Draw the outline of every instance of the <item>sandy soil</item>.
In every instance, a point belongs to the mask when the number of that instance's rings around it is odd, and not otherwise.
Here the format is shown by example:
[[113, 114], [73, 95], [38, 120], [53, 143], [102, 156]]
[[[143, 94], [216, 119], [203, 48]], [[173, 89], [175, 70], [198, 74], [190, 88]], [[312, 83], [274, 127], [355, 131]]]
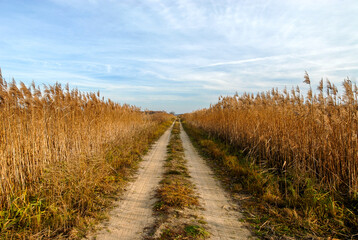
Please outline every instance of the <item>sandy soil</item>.
[[210, 168], [206, 165], [205, 160], [200, 157], [194, 148], [188, 136], [181, 126], [181, 137], [185, 151], [185, 156], [188, 161], [188, 167], [192, 181], [195, 185], [200, 196], [201, 205], [205, 208], [201, 213], [207, 223], [209, 232], [211, 233], [211, 239], [248, 239], [251, 235], [248, 229], [239, 220], [242, 216], [235, 205], [226, 194], [223, 189], [215, 178], [213, 173]]
[[127, 190], [122, 199], [118, 200], [118, 206], [111, 211], [109, 221], [103, 225], [105, 225], [104, 229], [100, 231], [94, 239], [103, 240], [116, 239], [141, 239], [144, 231], [144, 227], [152, 225], [155, 220], [152, 213], [152, 207], [156, 200], [154, 198], [155, 189], [162, 177], [163, 171], [163, 164], [166, 157], [167, 145], [168, 145], [171, 128], [165, 132], [146, 155], [140, 165], [137, 179], [128, 186]]

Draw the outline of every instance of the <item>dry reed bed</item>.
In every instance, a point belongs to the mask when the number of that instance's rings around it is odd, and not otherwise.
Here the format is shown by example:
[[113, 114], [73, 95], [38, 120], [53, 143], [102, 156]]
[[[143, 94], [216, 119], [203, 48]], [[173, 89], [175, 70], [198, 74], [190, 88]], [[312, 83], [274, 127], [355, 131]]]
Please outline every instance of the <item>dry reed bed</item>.
[[[100, 98], [99, 93], [81, 93], [76, 89], [70, 90], [68, 84], [64, 89], [59, 83], [51, 86], [36, 87], [34, 83], [28, 88], [21, 82], [18, 86], [15, 81], [8, 83], [3, 79], [0, 72], [0, 227], [0, 236], [11, 237], [15, 236], [19, 237], [38, 233], [33, 237], [61, 235], [73, 237], [79, 236], [71, 227], [89, 224], [86, 218], [90, 218], [108, 204], [104, 197], [118, 190], [118, 185], [149, 144], [160, 132], [159, 125], [168, 120], [169, 115], [163, 113], [159, 114], [146, 114], [134, 106], [122, 105]], [[71, 233], [67, 232], [72, 229]]]
[[[214, 159], [221, 161], [223, 168], [230, 172], [230, 181], [234, 182], [233, 191], [242, 189], [255, 195], [259, 204], [254, 202], [247, 205], [255, 214], [253, 222], [261, 224], [256, 230], [262, 235], [263, 226], [267, 225], [267, 236], [275, 234], [305, 237], [320, 236], [336, 236], [340, 238], [354, 239], [358, 234], [358, 161], [358, 142], [357, 138], [358, 128], [358, 87], [346, 78], [343, 83], [344, 94], [339, 94], [336, 86], [327, 80], [325, 85], [322, 79], [317, 89], [317, 93], [313, 94], [310, 79], [306, 72], [304, 82], [309, 84], [309, 91], [305, 97], [298, 87], [280, 92], [276, 89], [256, 94], [247, 94], [224, 97], [220, 97], [219, 102], [207, 109], [199, 110], [183, 116], [191, 130], [200, 129], [208, 134], [209, 139], [219, 139], [234, 156], [225, 156], [215, 147], [213, 142], [204, 140], [199, 142]], [[267, 224], [268, 219], [271, 223]]]
[[199, 127], [231, 144], [243, 149], [251, 156], [253, 161], [266, 168], [279, 173], [284, 173], [288, 171], [298, 180], [309, 178], [314, 179], [328, 190], [345, 195], [355, 196], [358, 189], [358, 142], [357, 138], [358, 128], [358, 87], [346, 78], [343, 83], [345, 93], [339, 96], [336, 86], [328, 81], [325, 87], [322, 79], [319, 85], [317, 94], [313, 94], [308, 74], [306, 73], [304, 82], [310, 85], [310, 90], [305, 98], [299, 88], [293, 89], [289, 92], [285, 88], [282, 93], [275, 89], [255, 95], [246, 93], [241, 96], [237, 95], [230, 97], [221, 97], [216, 105], [185, 115], [187, 122], [194, 126]]

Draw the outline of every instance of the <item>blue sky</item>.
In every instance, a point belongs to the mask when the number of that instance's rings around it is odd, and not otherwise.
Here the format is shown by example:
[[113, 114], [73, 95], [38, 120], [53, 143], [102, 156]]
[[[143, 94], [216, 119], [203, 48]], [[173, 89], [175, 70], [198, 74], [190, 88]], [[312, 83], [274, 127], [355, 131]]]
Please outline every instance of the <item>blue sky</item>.
[[358, 75], [358, 2], [354, 0], [274, 0], [270, 1], [242, 0], [63, 0], [0, 0], [0, 64], [4, 77], [9, 80], [13, 77], [28, 84], [33, 80], [38, 84], [67, 83], [84, 91], [100, 91], [103, 96], [118, 102], [136, 105], [145, 109], [174, 111], [178, 113], [189, 112], [216, 102], [219, 95], [230, 95], [236, 92], [255, 92], [295, 85], [305, 86], [302, 82], [304, 71], [308, 71], [314, 83], [325, 77], [339, 85], [348, 75], [354, 82]]

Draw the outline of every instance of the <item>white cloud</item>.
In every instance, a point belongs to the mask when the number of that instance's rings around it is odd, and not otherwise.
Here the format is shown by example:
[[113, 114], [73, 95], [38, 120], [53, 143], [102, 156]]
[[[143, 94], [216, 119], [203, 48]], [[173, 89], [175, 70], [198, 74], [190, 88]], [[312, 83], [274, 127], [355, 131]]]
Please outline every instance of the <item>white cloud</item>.
[[6, 47], [0, 48], [0, 63], [4, 76], [28, 82], [35, 81], [41, 83], [67, 82], [84, 90], [100, 89], [103, 95], [118, 101], [128, 101], [148, 108], [187, 111], [206, 106], [217, 100], [217, 95], [237, 92], [255, 92], [286, 85], [290, 86], [302, 83], [304, 71], [308, 71], [314, 83], [318, 82], [321, 77], [328, 77], [338, 86], [346, 75], [354, 79], [358, 76], [358, 31], [358, 5], [355, 0], [308, 0], [298, 1], [270, 0], [241, 1], [233, 0], [185, 0], [177, 1], [155, 0], [102, 0], [55, 0], [32, 3], [23, 3], [15, 8], [17, 0], [0, 2], [0, 7], [3, 13], [0, 17], [1, 25], [0, 44]]

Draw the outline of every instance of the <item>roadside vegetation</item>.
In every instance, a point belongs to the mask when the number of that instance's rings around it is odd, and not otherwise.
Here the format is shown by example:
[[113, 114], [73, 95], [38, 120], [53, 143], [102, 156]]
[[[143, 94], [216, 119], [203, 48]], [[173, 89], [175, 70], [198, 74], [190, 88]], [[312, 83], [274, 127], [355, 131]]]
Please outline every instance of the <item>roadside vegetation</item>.
[[196, 194], [194, 185], [191, 183], [189, 173], [186, 165], [187, 161], [184, 157], [184, 151], [180, 135], [180, 124], [177, 119], [174, 125], [172, 131], [169, 144], [167, 148], [168, 154], [165, 164], [165, 170], [164, 177], [156, 191], [156, 196], [158, 199], [154, 206], [154, 211], [157, 218], [156, 222], [151, 234], [153, 236], [149, 239], [161, 239], [165, 240], [176, 239], [206, 239], [209, 235], [205, 228], [205, 223], [198, 213], [199, 203], [197, 194]]
[[81, 238], [94, 223], [105, 216], [105, 209], [111, 205], [113, 198], [119, 191], [149, 145], [167, 129], [173, 116], [165, 113], [145, 113], [135, 106], [121, 105], [100, 97], [99, 93], [81, 93], [76, 89], [70, 90], [67, 84], [64, 88], [61, 84], [45, 85], [41, 89], [33, 83], [29, 88], [22, 83], [18, 84], [14, 81], [7, 83], [0, 74], [0, 238], [10, 239], [17, 238]]
[[358, 175], [358, 142], [357, 138], [358, 126], [358, 87], [346, 78], [343, 83], [344, 94], [339, 94], [336, 86], [327, 80], [325, 85], [321, 80], [315, 95], [311, 86], [310, 79], [306, 72], [304, 83], [310, 84], [308, 94], [304, 97], [298, 87], [289, 91], [285, 89], [280, 93], [277, 89], [257, 94], [246, 94], [220, 98], [218, 103], [207, 109], [203, 109], [183, 116], [186, 122], [185, 126], [188, 133], [207, 157], [232, 193], [247, 193], [253, 196], [246, 199], [245, 205], [249, 210], [247, 214], [247, 221], [252, 223], [258, 236], [269, 239], [287, 237], [306, 238], [333, 237], [343, 239], [353, 239], [358, 237]]

